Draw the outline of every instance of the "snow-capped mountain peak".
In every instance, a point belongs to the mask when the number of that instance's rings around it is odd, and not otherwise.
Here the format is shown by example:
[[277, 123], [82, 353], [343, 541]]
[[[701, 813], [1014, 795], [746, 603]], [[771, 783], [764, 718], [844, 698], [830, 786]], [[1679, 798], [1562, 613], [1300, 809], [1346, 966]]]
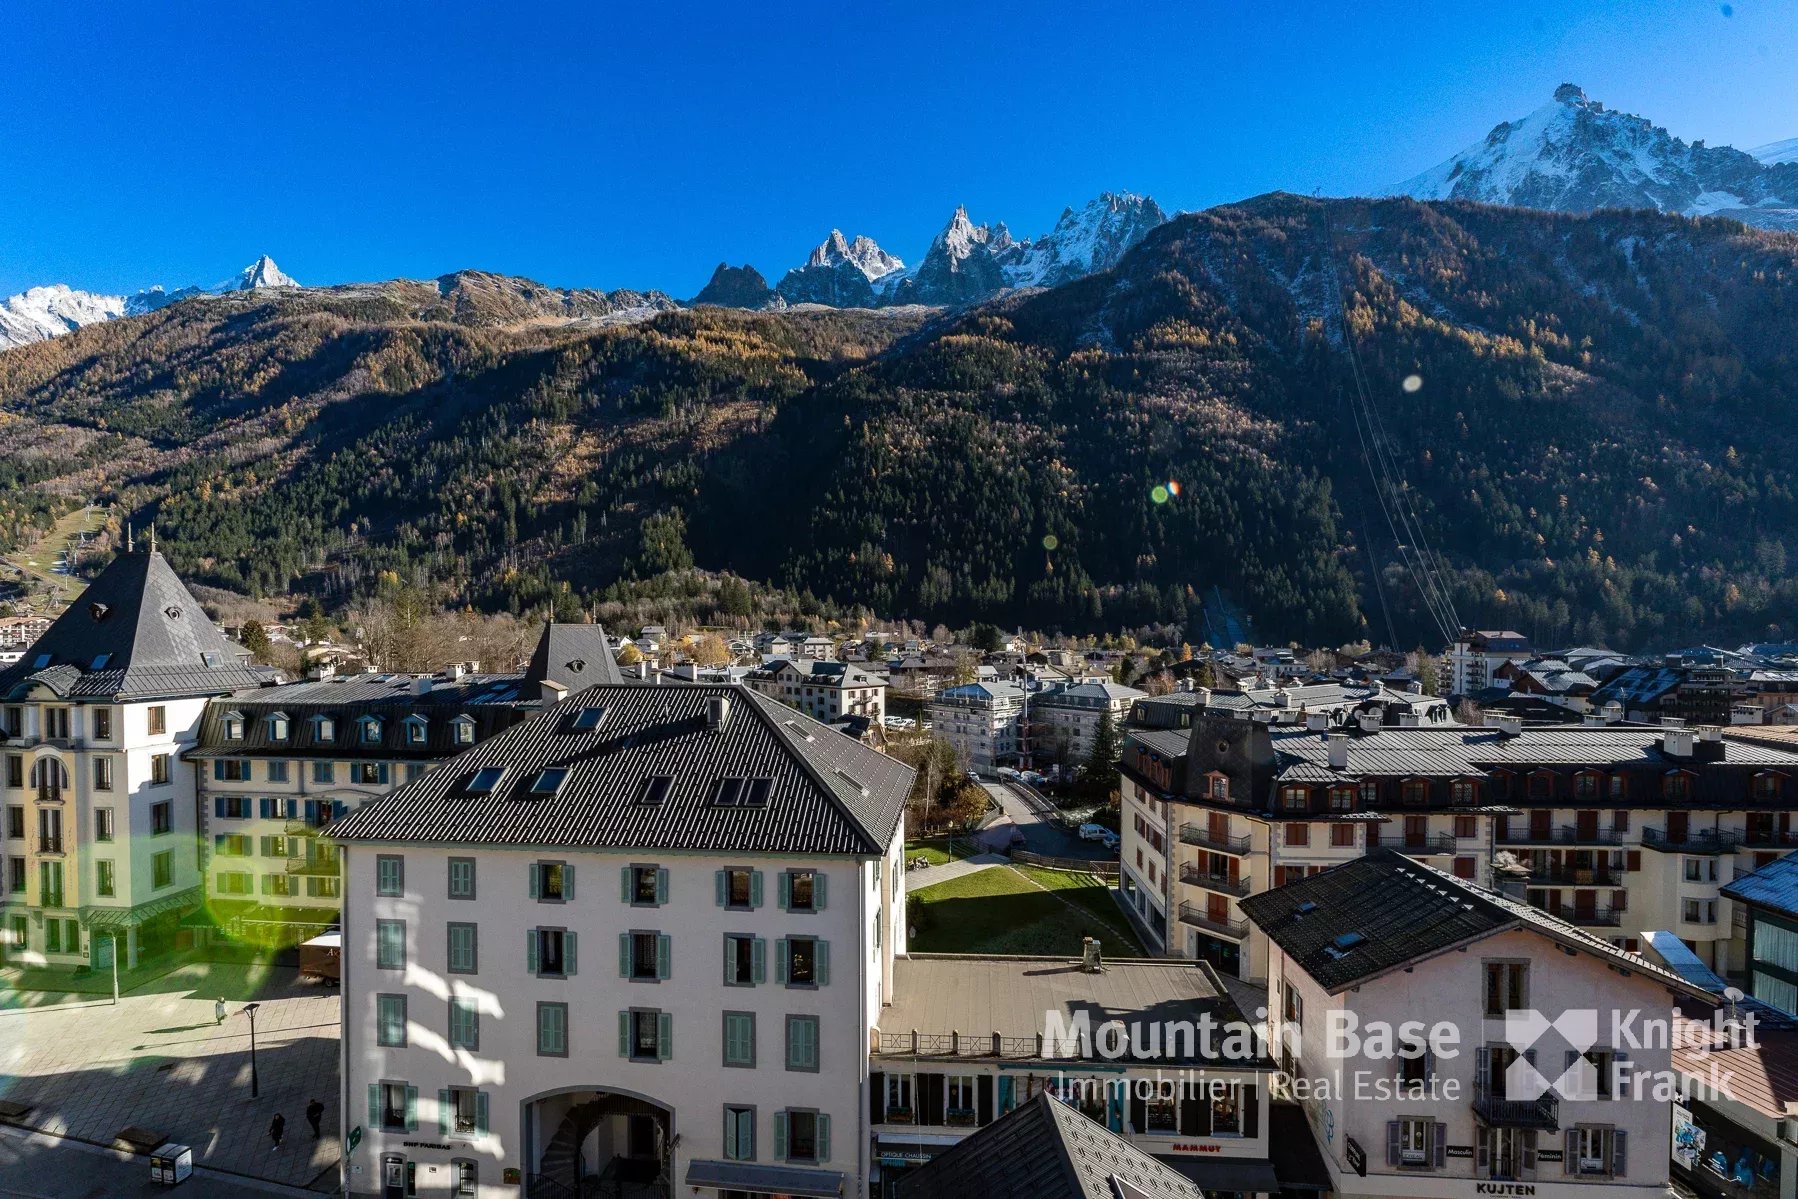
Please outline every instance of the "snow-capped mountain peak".
[[1747, 152], [1759, 162], [1769, 166], [1798, 163], [1798, 137], [1764, 145]]
[[209, 288], [190, 286], [169, 291], [159, 285], [144, 289], [127, 298], [82, 291], [60, 284], [32, 288], [0, 301], [0, 350], [57, 336], [83, 326], [126, 316], [141, 316], [179, 301], [205, 296], [275, 288], [296, 288], [302, 286], [265, 255], [229, 279]]
[[841, 230], [833, 229], [823, 243], [814, 249], [808, 257], [807, 267], [834, 267], [845, 262], [857, 268], [870, 282], [904, 268], [903, 261], [885, 251], [872, 239], [862, 235], [847, 240]]
[[280, 270], [271, 257], [262, 254], [256, 261], [229, 280], [217, 286], [214, 290], [221, 293], [232, 291], [249, 291], [270, 288], [288, 288], [301, 286], [297, 281]]
[[1702, 141], [1687, 143], [1643, 117], [1608, 109], [1572, 83], [1558, 86], [1550, 102], [1518, 120], [1499, 123], [1479, 142], [1431, 169], [1377, 193], [1428, 199], [1458, 199], [1562, 211], [1588, 211], [1601, 208], [1650, 208], [1689, 215], [1724, 215], [1765, 227], [1788, 228], [1798, 224], [1798, 171], [1768, 163], [1729, 147], [1707, 147]]
[[1126, 193], [1103, 193], [1077, 210], [1066, 207], [1051, 232], [1031, 243], [1028, 253], [1009, 274], [1011, 287], [1055, 286], [1116, 265], [1119, 259], [1150, 231], [1167, 220], [1167, 215], [1153, 199]]

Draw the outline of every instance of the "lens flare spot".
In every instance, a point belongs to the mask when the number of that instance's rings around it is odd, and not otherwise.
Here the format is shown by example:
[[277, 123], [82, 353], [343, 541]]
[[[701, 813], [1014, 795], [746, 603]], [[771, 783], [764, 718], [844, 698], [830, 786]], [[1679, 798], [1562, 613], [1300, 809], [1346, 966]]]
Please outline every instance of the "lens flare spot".
[[1042, 540], [1043, 549], [1052, 551], [1058, 548], [1059, 540], [1057, 536], [1051, 533], [1044, 536]]
[[1177, 497], [1180, 493], [1180, 486], [1177, 481], [1171, 480], [1165, 485], [1170, 496]]
[[1403, 390], [1408, 393], [1413, 393], [1419, 391], [1423, 385], [1422, 377], [1416, 374], [1412, 374], [1405, 377], [1402, 383]]
[[1169, 490], [1165, 485], [1157, 484], [1152, 490], [1150, 494], [1154, 503], [1158, 505], [1166, 503], [1170, 497]]

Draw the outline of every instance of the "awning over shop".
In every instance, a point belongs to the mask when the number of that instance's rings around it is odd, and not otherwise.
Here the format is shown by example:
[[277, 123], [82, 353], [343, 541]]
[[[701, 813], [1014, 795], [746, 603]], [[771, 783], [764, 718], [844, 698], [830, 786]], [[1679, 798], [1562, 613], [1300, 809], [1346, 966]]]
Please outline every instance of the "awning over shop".
[[845, 1176], [841, 1172], [718, 1160], [697, 1160], [690, 1162], [685, 1185], [723, 1190], [745, 1191], [760, 1194], [801, 1196], [807, 1199], [836, 1199], [843, 1194]]
[[1158, 1160], [1193, 1181], [1203, 1190], [1275, 1194], [1282, 1188], [1273, 1164], [1267, 1160], [1188, 1156], [1184, 1155], [1155, 1155]]
[[132, 907], [89, 907], [82, 910], [80, 919], [90, 929], [123, 928], [138, 926], [164, 914], [200, 904], [203, 898], [202, 888], [195, 886], [167, 896], [160, 897]]

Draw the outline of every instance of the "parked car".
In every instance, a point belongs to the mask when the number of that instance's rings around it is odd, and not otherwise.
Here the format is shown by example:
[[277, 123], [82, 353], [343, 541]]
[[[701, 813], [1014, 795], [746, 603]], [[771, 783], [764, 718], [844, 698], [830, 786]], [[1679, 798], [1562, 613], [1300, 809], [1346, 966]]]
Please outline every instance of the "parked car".
[[1104, 836], [1099, 839], [1103, 847], [1108, 851], [1117, 852], [1121, 846], [1121, 840], [1116, 833], [1106, 830]]
[[1009, 780], [1017, 780], [1022, 777], [1018, 771], [1013, 768], [1001, 766], [997, 768], [995, 772], [999, 778]]
[[1108, 836], [1114, 836], [1110, 830], [1101, 825], [1093, 823], [1088, 823], [1080, 826], [1078, 834], [1081, 839], [1087, 841], [1101, 841]]
[[1045, 784], [1049, 781], [1045, 775], [1032, 771], [1025, 771], [1020, 773], [1021, 780], [1033, 786], [1040, 786]]

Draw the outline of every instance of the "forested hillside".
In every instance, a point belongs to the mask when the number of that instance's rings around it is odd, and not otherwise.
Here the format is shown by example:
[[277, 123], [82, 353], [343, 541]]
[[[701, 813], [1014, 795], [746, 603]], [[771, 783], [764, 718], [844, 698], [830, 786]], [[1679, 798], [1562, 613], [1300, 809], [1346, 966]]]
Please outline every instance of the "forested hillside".
[[1108, 273], [959, 313], [662, 311], [657, 297], [561, 293], [491, 276], [199, 300], [0, 354], [0, 542], [28, 536], [58, 504], [93, 495], [123, 501], [196, 580], [255, 593], [300, 590], [341, 602], [389, 577], [434, 586], [447, 602], [498, 608], [577, 603], [622, 579], [695, 563], [897, 615], [1081, 630], [1196, 618], [1197, 597], [1217, 583], [1277, 638], [1435, 640], [1370, 485], [1352, 415], [1347, 331], [1396, 453], [1394, 479], [1440, 553], [1463, 621], [1517, 625], [1545, 640], [1607, 641], [1622, 647], [1703, 637], [1792, 635], [1798, 596], [1785, 564], [1798, 536], [1792, 465], [1798, 458], [1798, 237], [1646, 213], [1560, 215], [1465, 205], [1266, 198], [1169, 221]]

